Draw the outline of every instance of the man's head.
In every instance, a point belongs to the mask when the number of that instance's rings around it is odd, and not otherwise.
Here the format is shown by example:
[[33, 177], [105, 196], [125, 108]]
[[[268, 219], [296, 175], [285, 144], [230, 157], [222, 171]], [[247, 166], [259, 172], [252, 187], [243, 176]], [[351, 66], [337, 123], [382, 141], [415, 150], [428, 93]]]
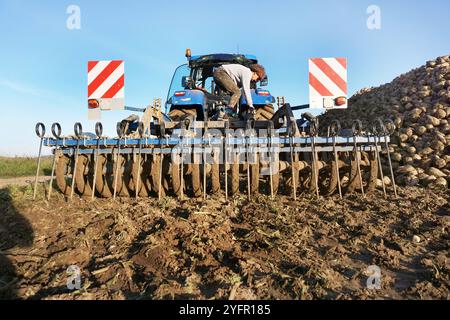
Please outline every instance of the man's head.
[[265, 78], [266, 75], [264, 67], [258, 64], [252, 64], [254, 65], [250, 65], [249, 67], [253, 74], [252, 75], [252, 81], [256, 81], [254, 82], [260, 81]]

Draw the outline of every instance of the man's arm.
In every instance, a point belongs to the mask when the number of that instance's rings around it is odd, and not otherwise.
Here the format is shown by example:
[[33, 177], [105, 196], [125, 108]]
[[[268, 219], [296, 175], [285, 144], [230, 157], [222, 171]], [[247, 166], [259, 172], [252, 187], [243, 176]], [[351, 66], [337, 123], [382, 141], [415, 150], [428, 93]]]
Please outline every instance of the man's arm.
[[250, 108], [254, 108], [252, 99], [250, 87], [252, 75], [252, 73], [249, 69], [249, 72], [243, 72], [242, 85], [245, 97], [246, 97], [247, 103]]

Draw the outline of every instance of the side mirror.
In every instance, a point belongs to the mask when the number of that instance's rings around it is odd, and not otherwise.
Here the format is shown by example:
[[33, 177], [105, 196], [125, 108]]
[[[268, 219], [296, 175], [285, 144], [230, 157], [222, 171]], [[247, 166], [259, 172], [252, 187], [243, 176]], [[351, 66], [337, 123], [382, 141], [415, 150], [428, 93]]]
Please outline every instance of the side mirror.
[[191, 86], [193, 82], [193, 81], [192, 77], [188, 76], [183, 76], [182, 79], [182, 87], [187, 88]]
[[268, 80], [267, 75], [265, 78], [260, 81], [260, 86], [263, 87], [268, 85]]

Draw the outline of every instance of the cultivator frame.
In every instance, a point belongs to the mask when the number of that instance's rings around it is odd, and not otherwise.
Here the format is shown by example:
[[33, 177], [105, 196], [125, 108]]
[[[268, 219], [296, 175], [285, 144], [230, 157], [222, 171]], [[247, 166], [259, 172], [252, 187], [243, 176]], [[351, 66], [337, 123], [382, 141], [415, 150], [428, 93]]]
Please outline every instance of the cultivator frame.
[[328, 127], [326, 136], [319, 136], [319, 125], [316, 118], [311, 118], [307, 129], [301, 126], [305, 121], [295, 119], [290, 104], [284, 104], [269, 121], [242, 120], [210, 121], [196, 121], [193, 117], [179, 121], [167, 121], [167, 117], [161, 117], [147, 125], [138, 121], [137, 127], [131, 134], [127, 134], [122, 122], [118, 122], [116, 138], [103, 137], [103, 124], [97, 123], [95, 127], [95, 138], [84, 134], [80, 122], [74, 125], [74, 136], [62, 137], [59, 123], [52, 124], [52, 137], [45, 137], [45, 126], [41, 123], [36, 124], [36, 133], [40, 139], [39, 162], [42, 146], [54, 148], [52, 175], [47, 195], [50, 200], [55, 175], [58, 188], [71, 200], [75, 193], [87, 197], [145, 197], [153, 195], [160, 199], [170, 192], [181, 199], [188, 194], [196, 198], [207, 197], [208, 192], [217, 194], [224, 190], [226, 198], [238, 194], [244, 180], [249, 199], [260, 190], [260, 182], [265, 179], [268, 185], [265, 192], [273, 198], [280, 191], [290, 193], [295, 201], [302, 190], [316, 195], [340, 193], [359, 191], [364, 196], [376, 188], [377, 177], [381, 176], [383, 190], [386, 197], [380, 153], [387, 153], [394, 194], [397, 195], [389, 151], [389, 137], [395, 128], [392, 122], [385, 124], [378, 119], [370, 130], [363, 130], [360, 120], [355, 121], [351, 130], [341, 130], [340, 123], [336, 120]]

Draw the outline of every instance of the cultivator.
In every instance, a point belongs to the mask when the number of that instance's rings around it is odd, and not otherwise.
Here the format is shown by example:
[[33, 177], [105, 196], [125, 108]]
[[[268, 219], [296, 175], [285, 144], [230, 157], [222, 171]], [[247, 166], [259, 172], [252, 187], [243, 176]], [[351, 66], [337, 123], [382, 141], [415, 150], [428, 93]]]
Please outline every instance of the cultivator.
[[[355, 121], [351, 129], [342, 130], [339, 121], [334, 121], [322, 135], [317, 118], [305, 113], [296, 121], [293, 111], [309, 108], [327, 110], [347, 108], [347, 61], [343, 58], [310, 58], [310, 104], [293, 107], [282, 97], [277, 98], [278, 109], [275, 113], [275, 99], [268, 90], [260, 88], [268, 85], [267, 75], [260, 79], [258, 87], [256, 82], [251, 82], [249, 92], [240, 97], [237, 107], [238, 115], [233, 120], [224, 116], [231, 99], [230, 94], [214, 76], [217, 69], [228, 64], [238, 64], [250, 68], [259, 62], [254, 55], [228, 54], [216, 54], [193, 56], [188, 48], [186, 52], [187, 63], [178, 67], [175, 71], [169, 89], [163, 114], [159, 98], [144, 111], [124, 106], [123, 61], [92, 61], [88, 63], [88, 104], [91, 115], [98, 116], [101, 110], [116, 109], [119, 105], [128, 110], [145, 112], [141, 118], [133, 115], [117, 124], [117, 138], [103, 137], [103, 126], [99, 121], [95, 127], [95, 133], [84, 133], [80, 123], [75, 123], [73, 136], [61, 136], [61, 127], [57, 122], [51, 126], [53, 137], [45, 137], [45, 126], [40, 122], [36, 127], [36, 133], [41, 139], [39, 156], [43, 145], [54, 148], [54, 158], [48, 198], [51, 197], [54, 178], [60, 191], [71, 199], [76, 194], [89, 198], [145, 197], [154, 196], [160, 199], [169, 194], [181, 198], [187, 197], [204, 198], [211, 194], [224, 194], [225, 198], [246, 193], [249, 199], [259, 191], [274, 198], [278, 193], [291, 194], [295, 200], [300, 194], [311, 193], [316, 196], [359, 192], [364, 196], [375, 189], [379, 177], [386, 196], [380, 153], [387, 153], [395, 196], [396, 191], [389, 151], [389, 136], [394, 128], [392, 123], [385, 124], [379, 119], [372, 128], [362, 128], [361, 122]], [[254, 106], [254, 112], [250, 112], [249, 106]], [[38, 176], [36, 174], [35, 197]]]
[[[291, 195], [295, 200], [302, 194], [312, 193], [316, 196], [359, 192], [364, 196], [376, 189], [378, 179], [382, 180], [385, 197], [387, 192], [383, 177], [381, 154], [386, 154], [390, 165], [389, 136], [394, 128], [392, 123], [385, 124], [378, 119], [373, 127], [363, 131], [360, 121], [355, 121], [352, 128], [344, 130], [336, 120], [326, 130], [327, 134], [320, 136], [318, 120], [305, 113], [299, 121], [294, 118], [291, 106], [284, 103], [270, 120], [244, 120], [198, 121], [193, 117], [187, 117], [180, 121], [173, 121], [162, 113], [154, 114], [145, 123], [136, 116], [117, 124], [117, 138], [103, 137], [103, 127], [100, 122], [95, 125], [95, 134], [85, 134], [80, 123], [75, 124], [73, 136], [61, 136], [61, 127], [57, 122], [52, 125], [52, 137], [45, 136], [45, 125], [37, 123], [36, 131], [42, 145], [54, 148], [54, 160], [48, 194], [50, 200], [54, 180], [62, 193], [70, 199], [75, 195], [91, 198], [144, 197], [163, 197], [171, 195], [182, 199], [186, 197], [205, 198], [211, 195], [222, 195], [227, 198], [244, 193], [250, 199], [257, 193], [264, 193], [273, 198], [278, 194]], [[395, 195], [396, 191], [392, 167], [390, 173]]]

